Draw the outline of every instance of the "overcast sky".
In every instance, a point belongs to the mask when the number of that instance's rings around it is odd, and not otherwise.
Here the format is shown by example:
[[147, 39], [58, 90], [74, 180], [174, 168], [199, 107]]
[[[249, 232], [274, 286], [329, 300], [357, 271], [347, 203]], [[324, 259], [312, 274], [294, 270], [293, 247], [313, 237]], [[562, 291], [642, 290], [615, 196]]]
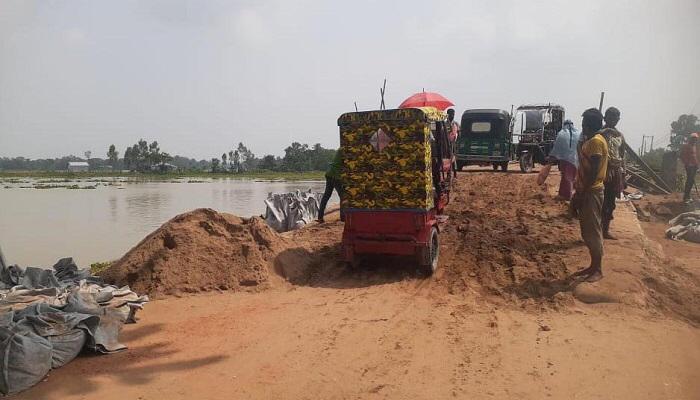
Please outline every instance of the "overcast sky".
[[528, 102], [558, 102], [566, 107], [568, 116], [579, 126], [581, 111], [598, 103], [600, 91], [606, 91], [606, 106], [615, 105], [623, 111], [620, 127], [636, 149], [643, 135], [656, 135], [656, 144], [668, 135], [670, 122], [683, 113], [700, 112], [700, 0], [617, 1], [613, 0], [557, 1], [360, 1], [276, 0], [240, 1], [166, 0], [60, 1], [0, 0], [0, 156], [53, 157], [90, 151], [103, 158], [111, 142], [121, 151], [140, 138], [158, 141], [165, 152], [209, 159], [243, 141], [257, 154], [280, 154], [291, 141], [338, 147], [337, 116], [353, 109], [355, 100], [361, 109], [378, 109], [380, 83], [387, 77], [387, 106], [396, 107], [405, 97], [422, 90], [439, 92], [454, 101], [459, 114], [467, 108], [504, 108]]

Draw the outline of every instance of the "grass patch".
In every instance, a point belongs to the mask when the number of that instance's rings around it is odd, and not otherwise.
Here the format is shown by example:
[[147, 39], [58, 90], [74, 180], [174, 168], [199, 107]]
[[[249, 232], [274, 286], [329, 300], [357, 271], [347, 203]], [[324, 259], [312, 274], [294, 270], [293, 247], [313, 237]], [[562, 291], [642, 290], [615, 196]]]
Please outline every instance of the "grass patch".
[[91, 274], [95, 276], [98, 276], [111, 265], [111, 262], [95, 262], [90, 265]]

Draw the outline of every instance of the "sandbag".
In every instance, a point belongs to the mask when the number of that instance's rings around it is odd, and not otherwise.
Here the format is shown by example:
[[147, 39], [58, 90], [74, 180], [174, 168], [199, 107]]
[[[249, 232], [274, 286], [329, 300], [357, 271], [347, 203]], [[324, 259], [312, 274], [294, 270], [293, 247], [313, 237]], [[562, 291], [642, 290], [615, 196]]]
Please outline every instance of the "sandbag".
[[17, 332], [10, 328], [0, 327], [0, 375], [0, 393], [6, 395], [16, 393], [26, 389], [40, 382], [49, 371], [52, 363], [52, 347], [49, 340], [29, 331], [21, 330]]
[[86, 343], [87, 335], [85, 331], [81, 329], [74, 329], [63, 334], [54, 336], [49, 336], [48, 339], [51, 345], [52, 350], [51, 355], [51, 368], [57, 368], [62, 366], [73, 360], [80, 352]]

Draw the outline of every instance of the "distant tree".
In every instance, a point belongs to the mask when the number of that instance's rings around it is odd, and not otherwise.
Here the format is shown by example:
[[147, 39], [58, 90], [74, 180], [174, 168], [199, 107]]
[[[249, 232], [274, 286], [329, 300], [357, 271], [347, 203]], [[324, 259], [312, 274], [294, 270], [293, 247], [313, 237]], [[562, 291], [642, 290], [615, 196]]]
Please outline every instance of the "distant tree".
[[231, 168], [233, 172], [239, 172], [240, 170], [240, 155], [238, 151], [237, 150], [233, 152], [233, 167]]
[[225, 153], [223, 153], [221, 158], [222, 162], [222, 169], [225, 170], [227, 169], [227, 154]]
[[307, 144], [302, 144], [297, 142], [293, 142], [292, 144], [285, 149], [285, 155], [283, 159], [283, 163], [284, 169], [291, 171], [303, 171], [307, 169], [306, 154], [309, 149]]
[[272, 171], [276, 168], [275, 157], [269, 154], [264, 156], [258, 165], [260, 169], [264, 170], [268, 170]]
[[111, 144], [109, 148], [107, 154], [108, 159], [110, 164], [111, 165], [113, 170], [116, 170], [118, 161], [118, 152], [117, 152], [114, 144]]
[[167, 171], [166, 164], [173, 160], [173, 157], [169, 154], [165, 152], [160, 152], [159, 155], [159, 162], [158, 166], [160, 171], [163, 172]]
[[211, 172], [215, 172], [213, 173], [219, 172], [219, 159], [217, 158], [212, 158], [211, 161]]
[[673, 151], [678, 151], [683, 143], [687, 140], [687, 138], [691, 133], [700, 132], [700, 124], [698, 124], [698, 117], [691, 114], [684, 114], [679, 116], [677, 120], [671, 123], [671, 133], [669, 146]]
[[645, 161], [645, 163], [648, 165], [655, 171], [661, 171], [662, 167], [662, 163], [664, 154], [667, 150], [661, 147], [651, 150], [640, 157]]
[[87, 162], [88, 161], [89, 161], [91, 157], [91, 153], [92, 154], [90, 150], [85, 151], [84, 154]]
[[152, 166], [162, 165], [161, 154], [160, 149], [157, 141], [152, 141], [148, 146], [148, 152], [146, 156], [147, 164], [147, 169], [151, 169]]
[[233, 171], [233, 154], [234, 154], [233, 150], [230, 150], [228, 153], [229, 166], [229, 170]]

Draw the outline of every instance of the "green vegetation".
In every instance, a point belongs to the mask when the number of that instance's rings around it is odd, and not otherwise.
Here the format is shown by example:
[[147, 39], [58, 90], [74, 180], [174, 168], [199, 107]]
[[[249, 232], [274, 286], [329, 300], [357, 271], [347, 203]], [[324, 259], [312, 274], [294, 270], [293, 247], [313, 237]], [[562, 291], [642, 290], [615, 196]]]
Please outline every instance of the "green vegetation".
[[78, 179], [83, 180], [87, 179], [91, 182], [110, 182], [103, 179], [94, 179], [112, 177], [116, 178], [123, 177], [147, 180], [166, 181], [182, 178], [200, 178], [198, 179], [191, 179], [187, 182], [194, 183], [204, 182], [202, 178], [225, 179], [283, 180], [289, 181], [304, 180], [323, 180], [325, 171], [311, 171], [295, 172], [260, 170], [237, 173], [212, 173], [204, 171], [189, 171], [160, 173], [156, 172], [148, 173], [109, 171], [76, 172], [56, 171], [29, 171], [0, 171], [0, 182], [7, 183], [32, 183], [19, 178], [61, 178], [59, 182], [70, 182]]
[[111, 265], [111, 262], [95, 262], [90, 265], [91, 274], [95, 276], [98, 276]]
[[682, 145], [686, 142], [690, 134], [700, 132], [700, 125], [698, 122], [698, 117], [691, 114], [683, 114], [675, 121], [671, 123], [671, 131], [669, 148], [674, 151], [678, 151]]
[[[68, 180], [95, 177], [135, 177], [158, 180], [186, 177], [199, 177], [245, 179], [275, 179], [290, 180], [323, 179], [323, 172], [327, 169], [335, 154], [335, 150], [323, 148], [319, 143], [312, 146], [295, 142], [286, 148], [283, 157], [268, 154], [259, 158], [241, 142], [235, 149], [223, 153], [220, 158], [214, 157], [209, 160], [198, 160], [162, 152], [157, 141], [149, 143], [141, 138], [137, 143], [125, 149], [123, 158], [119, 158], [119, 153], [112, 143], [106, 152], [107, 158], [91, 158], [91, 151], [84, 152], [85, 158], [70, 156], [53, 159], [38, 159], [34, 160], [22, 157], [0, 157], [0, 177], [22, 177], [51, 178]], [[67, 172], [69, 162], [84, 161], [89, 164], [89, 172]]]

